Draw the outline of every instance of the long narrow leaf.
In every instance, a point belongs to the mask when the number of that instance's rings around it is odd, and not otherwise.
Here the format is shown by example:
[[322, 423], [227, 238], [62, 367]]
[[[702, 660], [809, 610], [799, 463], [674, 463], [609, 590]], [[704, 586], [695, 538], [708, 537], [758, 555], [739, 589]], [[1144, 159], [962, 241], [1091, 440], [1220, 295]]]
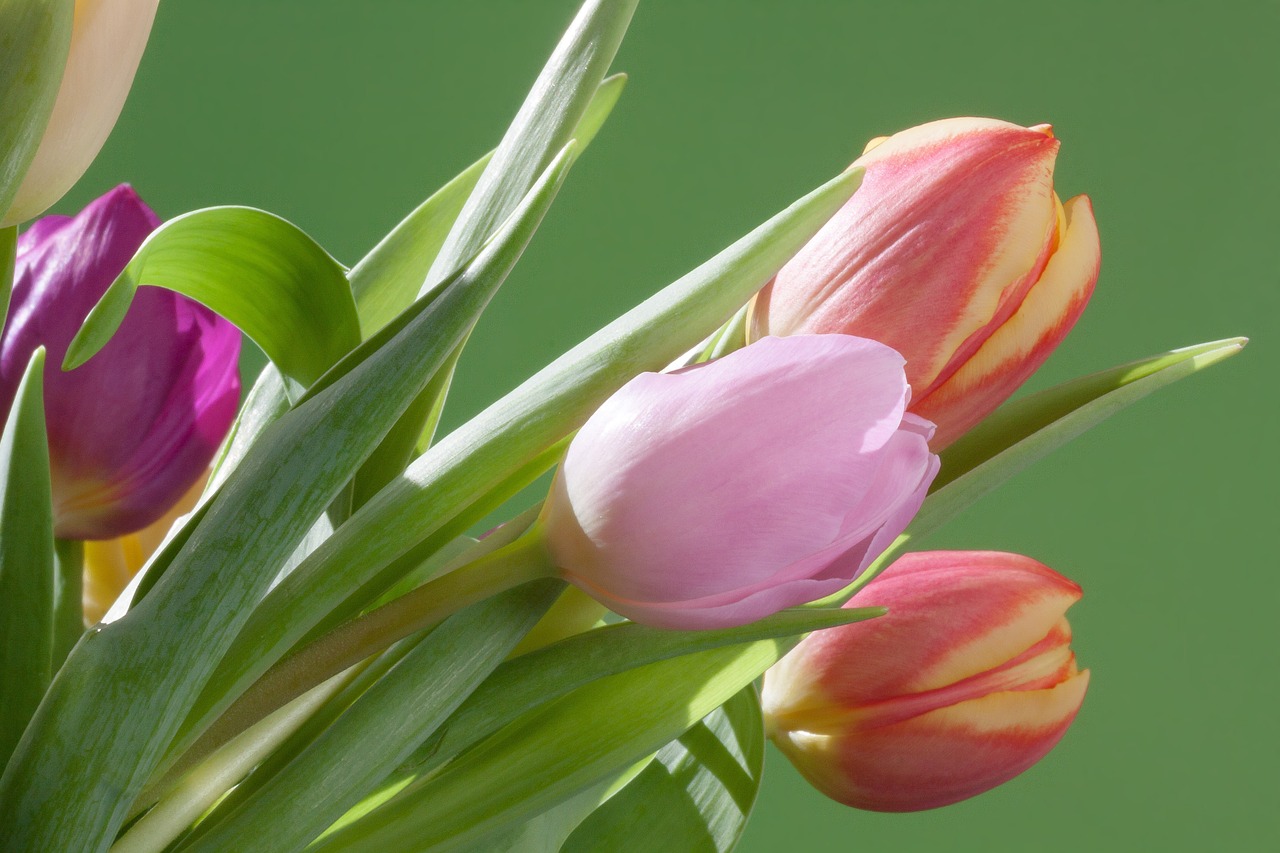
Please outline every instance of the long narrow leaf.
[[912, 537], [929, 533], [1012, 476], [1089, 429], [1160, 388], [1187, 377], [1240, 352], [1247, 340], [1234, 338], [1178, 349], [1080, 378], [1020, 400], [1002, 408], [947, 450], [935, 487], [907, 531]]
[[44, 349], [35, 351], [19, 384], [0, 439], [0, 767], [7, 761], [51, 680], [55, 632], [55, 571], [49, 464], [43, 402]]
[[434, 289], [451, 271], [477, 251], [495, 228], [511, 213], [538, 174], [542, 173], [550, 159], [573, 137], [615, 55], [628, 26], [638, 0], [587, 0], [563, 35], [493, 155], [428, 272], [420, 294]]
[[350, 270], [348, 277], [355, 300], [361, 328], [366, 337], [371, 336], [408, 307], [414, 300], [449, 231], [492, 156], [490, 151], [438, 190], [408, 215]]
[[527, 712], [549, 703], [597, 680], [673, 658], [765, 640], [787, 638], [878, 616], [883, 609], [790, 609], [751, 624], [732, 628], [693, 632], [674, 632], [627, 623], [599, 628], [505, 663], [462, 705], [438, 738], [424, 745], [402, 771], [414, 775], [432, 771]]
[[[366, 337], [383, 327], [414, 301], [441, 249], [448, 234], [492, 157], [490, 151], [440, 189], [407, 216], [359, 262], [347, 273], [356, 302], [361, 327]], [[584, 151], [605, 121], [620, 96], [626, 81], [625, 75], [618, 74], [605, 79], [600, 85], [573, 133], [580, 151]]]
[[[445, 288], [427, 312], [354, 371], [269, 427], [209, 506], [206, 516], [155, 588], [122, 619], [86, 636], [58, 675], [32, 723], [36, 736], [23, 741], [0, 782], [0, 849], [103, 851], [215, 666], [284, 561], [318, 515], [340, 491], [458, 341], [516, 262], [557, 191], [572, 156], [567, 152], [552, 165], [525, 204], [467, 270]], [[46, 808], [56, 798], [59, 809]]]
[[15, 269], [17, 233], [17, 226], [0, 229], [0, 329], [4, 328], [11, 296]]

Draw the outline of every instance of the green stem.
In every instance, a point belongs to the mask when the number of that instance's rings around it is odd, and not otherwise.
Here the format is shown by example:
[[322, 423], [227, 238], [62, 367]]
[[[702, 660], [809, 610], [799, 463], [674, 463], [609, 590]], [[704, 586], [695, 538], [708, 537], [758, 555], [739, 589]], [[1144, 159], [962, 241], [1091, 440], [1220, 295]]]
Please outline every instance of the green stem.
[[11, 226], [7, 228], [0, 229], [0, 330], [4, 327], [15, 275], [17, 230], [17, 226]]
[[54, 637], [52, 661], [54, 673], [58, 670], [84, 632], [83, 597], [83, 574], [84, 570], [83, 543], [77, 540], [55, 539], [54, 544], [55, 572]]
[[184, 766], [197, 761], [283, 705], [340, 672], [380, 652], [402, 638], [437, 625], [447, 617], [468, 606], [532, 580], [554, 575], [543, 543], [540, 526], [535, 524], [528, 532], [510, 544], [422, 586], [358, 618], [344, 624], [276, 664], [236, 700], [189, 749], [181, 762]]

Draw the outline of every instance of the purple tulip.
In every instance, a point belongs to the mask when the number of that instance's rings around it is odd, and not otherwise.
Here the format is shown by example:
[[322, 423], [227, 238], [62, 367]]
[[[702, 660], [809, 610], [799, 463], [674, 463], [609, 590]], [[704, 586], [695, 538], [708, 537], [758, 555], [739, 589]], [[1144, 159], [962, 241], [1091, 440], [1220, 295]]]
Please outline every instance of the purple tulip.
[[192, 300], [159, 288], [141, 287], [115, 337], [96, 356], [72, 372], [60, 370], [68, 346], [86, 316], [160, 220], [127, 185], [121, 185], [95, 201], [75, 217], [51, 216], [40, 219], [19, 237], [12, 301], [0, 341], [0, 421], [7, 416], [21, 374], [37, 346], [46, 347], [45, 391], [56, 535], [73, 539], [106, 539], [141, 529], [162, 516], [204, 472], [235, 417], [240, 391], [237, 362], [241, 338], [235, 327]]
[[905, 411], [910, 395], [901, 355], [884, 344], [846, 335], [765, 338], [720, 360], [669, 374], [642, 374], [623, 387], [590, 418], [571, 443], [543, 512], [547, 548], [564, 577], [619, 613], [639, 622], [681, 630], [741, 625], [842, 589], [900, 534], [917, 511], [939, 464], [927, 446], [933, 425]]

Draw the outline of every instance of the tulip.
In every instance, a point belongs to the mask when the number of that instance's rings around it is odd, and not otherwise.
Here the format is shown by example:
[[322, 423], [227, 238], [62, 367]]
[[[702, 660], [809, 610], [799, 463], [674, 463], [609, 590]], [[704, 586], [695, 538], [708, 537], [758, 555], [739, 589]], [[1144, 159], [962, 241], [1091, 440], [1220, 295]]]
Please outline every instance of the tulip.
[[571, 443], [541, 515], [546, 546], [561, 575], [621, 615], [652, 625], [685, 630], [740, 625], [843, 588], [898, 536], [919, 507], [939, 464], [926, 446], [932, 425], [904, 412], [909, 395], [900, 354], [877, 342], [840, 335], [767, 338], [717, 361], [667, 374], [643, 373], [624, 386], [589, 419]]
[[201, 477], [235, 416], [240, 390], [238, 374], [239, 333], [232, 325], [192, 300], [158, 288], [141, 288], [115, 337], [90, 362], [68, 373], [60, 369], [67, 347], [86, 316], [159, 221], [128, 186], [121, 186], [95, 201], [75, 217], [44, 217], [19, 237], [11, 309], [0, 340], [0, 419], [7, 417], [22, 370], [38, 345], [47, 349], [44, 383], [56, 536], [71, 539], [108, 539], [141, 529], [156, 521]]
[[0, 217], [0, 228], [24, 222], [40, 214], [64, 195], [94, 160], [120, 115], [147, 42], [159, 0], [76, 0], [69, 53], [51, 114], [34, 157], [25, 174], [9, 210]]
[[829, 797], [853, 807], [879, 811], [915, 811], [947, 805], [976, 795], [1011, 779], [1038, 761], [1060, 740], [1081, 706], [1089, 675], [1077, 669], [1064, 612], [1082, 595], [1079, 586], [1024, 555], [989, 552], [925, 552], [903, 556], [848, 602], [847, 607], [888, 606], [887, 616], [811, 634], [766, 674], [762, 696], [767, 729], [774, 742], [808, 780]]
[[1025, 128], [992, 119], [961, 118], [932, 122], [872, 143], [855, 164], [867, 170], [859, 191], [756, 297], [751, 308], [750, 336], [845, 332], [881, 341], [903, 353], [914, 394], [911, 411], [937, 424], [933, 449], [943, 449], [997, 407], [1039, 367], [1075, 323], [1092, 293], [1100, 262], [1098, 236], [1089, 199], [1081, 195], [1062, 205], [1053, 190], [1053, 167], [1059, 145], [1048, 125]]

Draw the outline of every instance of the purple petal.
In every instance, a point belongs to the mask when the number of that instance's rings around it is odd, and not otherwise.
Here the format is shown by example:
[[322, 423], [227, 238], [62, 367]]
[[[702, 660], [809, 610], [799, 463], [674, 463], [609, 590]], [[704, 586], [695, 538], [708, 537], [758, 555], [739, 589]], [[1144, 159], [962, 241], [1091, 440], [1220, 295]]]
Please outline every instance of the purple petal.
[[110, 538], [148, 525], [176, 501], [205, 469], [235, 415], [240, 389], [236, 366], [240, 341], [239, 331], [205, 307], [185, 297], [157, 288], [141, 287], [118, 332], [99, 354], [72, 372], [59, 369], [70, 342], [90, 310], [160, 221], [127, 185], [101, 196], [73, 219], [45, 217], [20, 238], [11, 316], [0, 341], [0, 407], [7, 412], [21, 367], [38, 345], [48, 348], [45, 387], [57, 534], [69, 538]]

